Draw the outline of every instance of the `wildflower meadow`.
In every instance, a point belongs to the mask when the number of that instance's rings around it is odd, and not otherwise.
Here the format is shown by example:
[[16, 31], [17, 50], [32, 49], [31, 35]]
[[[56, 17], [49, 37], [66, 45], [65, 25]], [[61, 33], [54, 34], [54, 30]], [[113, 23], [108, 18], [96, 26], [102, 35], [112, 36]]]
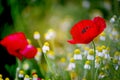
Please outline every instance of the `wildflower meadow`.
[[0, 0], [0, 80], [120, 80], [120, 10], [120, 0], [74, 0], [25, 0], [27, 1], [21, 0]]

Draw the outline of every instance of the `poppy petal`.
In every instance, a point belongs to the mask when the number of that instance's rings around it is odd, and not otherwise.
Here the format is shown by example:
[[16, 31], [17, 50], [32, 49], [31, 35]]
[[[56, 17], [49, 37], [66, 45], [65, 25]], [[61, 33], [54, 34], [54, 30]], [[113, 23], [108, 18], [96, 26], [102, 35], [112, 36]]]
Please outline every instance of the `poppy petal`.
[[20, 51], [21, 54], [26, 58], [31, 59], [29, 58], [34, 58], [35, 54], [36, 56], [37, 50], [34, 46], [30, 45], [27, 45], [24, 50]]
[[14, 33], [7, 36], [1, 40], [0, 44], [4, 46], [5, 48], [6, 46], [6, 48], [11, 55], [13, 55], [17, 57], [21, 60], [22, 59], [22, 55], [21, 55], [20, 51], [24, 49], [28, 44], [27, 40], [24, 34], [25, 33], [19, 32], [15, 33]]
[[104, 19], [100, 17], [95, 17], [93, 20], [94, 23], [96, 24], [99, 31], [99, 35], [106, 27], [106, 24]]
[[16, 32], [18, 33], [11, 34], [7, 36], [4, 38], [3, 39], [2, 41], [1, 39], [1, 44], [6, 47], [11, 47], [15, 50], [20, 49], [24, 49], [25, 46], [28, 45], [27, 39], [26, 38], [24, 34], [25, 33], [20, 32]]
[[80, 43], [83, 44], [88, 44], [90, 42], [96, 37], [106, 28], [106, 24], [104, 19], [100, 17], [96, 17], [92, 20], [82, 20], [77, 23], [71, 28], [70, 32], [72, 36], [73, 39], [68, 41], [69, 43], [74, 44]]
[[68, 40], [68, 42], [72, 44], [76, 44], [75, 40]]
[[11, 55], [15, 56], [21, 60], [22, 60], [23, 57], [22, 56], [19, 52], [12, 50], [14, 49], [7, 48], [7, 49]]

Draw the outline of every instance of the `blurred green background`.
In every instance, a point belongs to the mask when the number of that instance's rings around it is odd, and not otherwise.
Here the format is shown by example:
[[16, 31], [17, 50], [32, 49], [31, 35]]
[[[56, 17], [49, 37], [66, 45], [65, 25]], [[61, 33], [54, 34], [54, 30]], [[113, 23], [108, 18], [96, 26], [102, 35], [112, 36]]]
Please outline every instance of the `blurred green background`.
[[[51, 28], [55, 30], [56, 31], [64, 32], [65, 36], [67, 35], [68, 36], [67, 34], [74, 23], [77, 22], [82, 19], [92, 19], [93, 17], [98, 15], [104, 17], [105, 19], [109, 19], [114, 15], [119, 15], [120, 13], [120, 1], [118, 0], [0, 0], [0, 25], [0, 38], [2, 38], [7, 35], [11, 33], [20, 31], [24, 32], [27, 36], [28, 38], [32, 39], [34, 31], [39, 31], [40, 33], [41, 34], [45, 33], [47, 30]], [[40, 35], [42, 36], [44, 35]], [[9, 19], [10, 18], [12, 19]]]
[[[49, 29], [53, 29], [56, 33], [55, 43], [55, 47], [63, 47], [56, 50], [56, 51], [60, 53], [67, 53], [67, 51], [71, 52], [76, 47], [74, 46], [66, 45], [64, 44], [68, 44], [67, 41], [71, 37], [69, 32], [72, 26], [77, 22], [84, 19], [92, 19], [96, 16], [100, 16], [104, 18], [106, 20], [108, 33], [107, 32], [108, 36], [111, 32], [113, 28], [117, 28], [115, 29], [119, 32], [118, 36], [120, 33], [120, 10], [120, 0], [0, 0], [0, 39], [4, 38], [5, 36], [15, 32], [24, 32], [28, 39], [29, 38], [36, 47], [38, 47], [38, 43], [33, 39], [33, 35], [35, 31], [39, 31], [41, 36], [41, 42], [44, 43], [45, 39], [44, 40], [44, 35]], [[112, 49], [111, 53], [115, 52], [116, 51], [120, 51], [120, 43], [117, 43], [120, 41], [119, 39], [120, 37], [117, 37], [116, 43], [113, 36], [113, 40], [112, 38], [110, 41], [108, 37], [107, 41], [109, 44], [105, 43]], [[109, 23], [111, 18], [112, 18], [114, 17], [116, 21], [114, 24]], [[71, 51], [67, 50], [67, 46], [69, 46], [70, 50]], [[105, 44], [103, 43], [99, 42], [101, 43], [99, 44]]]

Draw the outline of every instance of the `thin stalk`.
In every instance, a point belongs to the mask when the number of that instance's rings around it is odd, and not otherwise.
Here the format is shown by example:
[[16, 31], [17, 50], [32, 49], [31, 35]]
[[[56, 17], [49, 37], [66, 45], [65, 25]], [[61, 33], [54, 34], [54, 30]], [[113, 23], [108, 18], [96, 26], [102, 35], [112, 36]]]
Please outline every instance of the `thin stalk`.
[[39, 44], [40, 48], [42, 48], [42, 44], [40, 40], [37, 40], [38, 44]]
[[18, 80], [18, 74], [19, 70], [21, 67], [21, 62], [18, 58], [17, 60], [18, 66], [16, 69], [15, 80]]
[[46, 53], [43, 53], [43, 54], [48, 65], [48, 69], [51, 70], [49, 71], [53, 73], [53, 71], [52, 71], [50, 63], [46, 55]]
[[93, 75], [91, 76], [93, 76], [93, 80], [97, 79], [96, 78], [96, 76], [94, 76], [95, 74], [95, 63], [96, 51], [96, 47], [94, 41], [92, 41], [93, 48], [94, 52], [94, 56], [93, 65]]
[[55, 74], [56, 76], [55, 72], [51, 66], [51, 64], [48, 58], [47, 57], [46, 53], [43, 53], [44, 56], [48, 66], [49, 71], [53, 74], [51, 75], [55, 75], [51, 77], [54, 78], [51, 80], [55, 80], [56, 77]]

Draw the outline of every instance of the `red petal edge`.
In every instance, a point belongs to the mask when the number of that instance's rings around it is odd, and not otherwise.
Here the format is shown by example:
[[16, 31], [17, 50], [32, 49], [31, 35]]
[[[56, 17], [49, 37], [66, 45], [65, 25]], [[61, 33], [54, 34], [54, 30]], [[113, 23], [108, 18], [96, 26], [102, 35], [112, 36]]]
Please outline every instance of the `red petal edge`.
[[76, 44], [76, 43], [73, 39], [71, 40], [66, 41], [69, 42], [71, 44]]

